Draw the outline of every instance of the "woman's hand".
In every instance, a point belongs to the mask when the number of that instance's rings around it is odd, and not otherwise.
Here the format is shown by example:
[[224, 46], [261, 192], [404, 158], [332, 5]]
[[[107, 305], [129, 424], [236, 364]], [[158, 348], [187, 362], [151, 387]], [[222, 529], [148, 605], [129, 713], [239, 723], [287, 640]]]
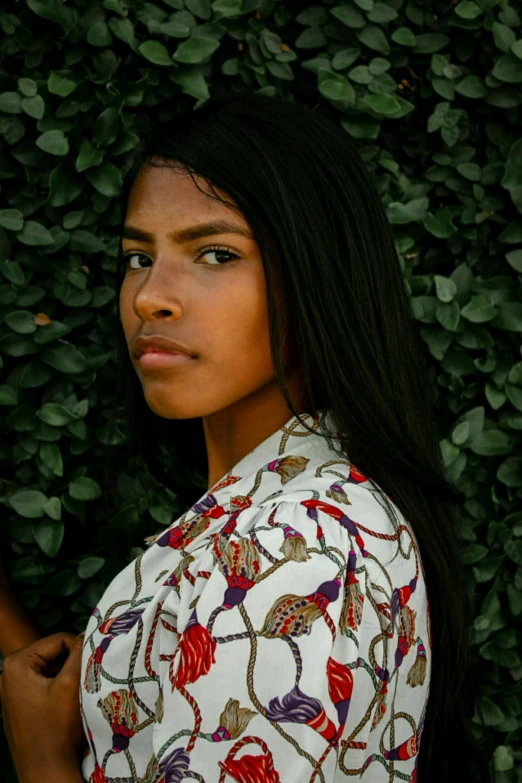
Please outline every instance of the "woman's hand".
[[12, 756], [19, 783], [32, 783], [37, 780], [82, 780], [80, 773], [81, 757], [87, 745], [81, 718], [79, 699], [81, 656], [83, 638], [66, 632], [60, 632], [36, 641], [21, 650], [6, 656], [0, 683], [0, 695], [4, 728]]

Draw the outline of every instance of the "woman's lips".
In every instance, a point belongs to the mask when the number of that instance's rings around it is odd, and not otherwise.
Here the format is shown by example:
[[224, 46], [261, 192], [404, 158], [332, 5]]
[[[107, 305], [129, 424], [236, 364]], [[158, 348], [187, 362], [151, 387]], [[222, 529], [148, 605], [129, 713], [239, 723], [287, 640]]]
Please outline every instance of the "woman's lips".
[[194, 360], [191, 356], [181, 353], [162, 352], [154, 351], [148, 351], [140, 355], [139, 360], [140, 366], [144, 369], [158, 369], [167, 368], [188, 362]]

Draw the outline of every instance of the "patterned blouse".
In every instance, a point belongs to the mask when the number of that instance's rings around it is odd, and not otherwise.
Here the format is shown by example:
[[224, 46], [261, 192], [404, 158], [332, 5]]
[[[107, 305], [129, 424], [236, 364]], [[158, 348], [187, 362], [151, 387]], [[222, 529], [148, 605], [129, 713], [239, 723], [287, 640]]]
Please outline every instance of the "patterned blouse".
[[417, 761], [429, 691], [431, 667], [430, 618], [422, 562], [414, 532], [393, 503], [398, 522], [386, 510], [383, 491], [347, 461], [340, 449], [331, 409], [325, 408], [316, 415], [302, 414], [312, 434], [294, 417], [250, 452], [166, 530], [146, 539], [148, 547], [113, 580], [88, 620], [82, 662], [80, 705], [89, 747], [82, 762], [82, 776], [92, 783], [178, 783], [190, 779], [208, 783], [338, 783], [356, 778], [370, 783], [417, 782]]

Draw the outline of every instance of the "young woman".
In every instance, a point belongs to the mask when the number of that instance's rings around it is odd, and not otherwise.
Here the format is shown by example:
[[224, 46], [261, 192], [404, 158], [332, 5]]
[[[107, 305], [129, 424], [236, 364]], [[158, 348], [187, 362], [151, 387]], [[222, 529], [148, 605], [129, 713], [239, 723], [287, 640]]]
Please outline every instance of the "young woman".
[[456, 491], [446, 482], [430, 402], [427, 370], [389, 224], [371, 176], [345, 132], [322, 113], [257, 92], [220, 93], [197, 108], [156, 126], [126, 177], [122, 213], [122, 279], [119, 299], [123, 342], [121, 377], [134, 447], [161, 481], [170, 482], [168, 452], [182, 456], [175, 470], [204, 468], [208, 487], [166, 530], [150, 538], [146, 550], [114, 579], [89, 618], [80, 662], [79, 642], [65, 632], [35, 642], [6, 658], [1, 697], [9, 744], [21, 780], [170, 783], [190, 778], [210, 783], [233, 780], [245, 783], [340, 782], [354, 777], [374, 783], [482, 779], [488, 760], [472, 768], [471, 720], [474, 704], [469, 655], [470, 607], [458, 556]]

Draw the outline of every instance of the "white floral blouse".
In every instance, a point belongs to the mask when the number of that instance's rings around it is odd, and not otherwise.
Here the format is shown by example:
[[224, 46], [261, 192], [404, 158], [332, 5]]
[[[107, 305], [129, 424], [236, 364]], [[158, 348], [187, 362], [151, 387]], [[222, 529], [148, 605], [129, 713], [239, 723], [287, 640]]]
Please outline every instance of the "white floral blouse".
[[[82, 776], [92, 783], [178, 783], [190, 779], [208, 783], [313, 783], [338, 783], [356, 778], [371, 783], [416, 782], [418, 754], [429, 692], [431, 665], [430, 617], [421, 558], [413, 530], [393, 503], [398, 522], [386, 511], [381, 490], [347, 461], [331, 436], [338, 434], [329, 408], [315, 416], [302, 414], [312, 434], [294, 417], [248, 454], [166, 530], [147, 540], [149, 546], [113, 580], [88, 620], [83, 654], [80, 702], [89, 748], [82, 761]], [[327, 441], [315, 434], [318, 429], [328, 435]]]

